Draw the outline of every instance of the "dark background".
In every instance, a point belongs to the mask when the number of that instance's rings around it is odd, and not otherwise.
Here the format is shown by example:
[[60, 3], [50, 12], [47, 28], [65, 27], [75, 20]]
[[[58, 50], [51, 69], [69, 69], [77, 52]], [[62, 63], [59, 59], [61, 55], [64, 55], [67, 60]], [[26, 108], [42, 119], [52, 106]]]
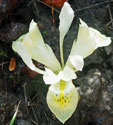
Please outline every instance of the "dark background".
[[[10, 0], [1, 0], [0, 3], [0, 125], [8, 125], [12, 117], [15, 112], [16, 107], [20, 100], [21, 100], [18, 113], [15, 121], [15, 125], [62, 125], [51, 112], [48, 107], [46, 103], [46, 97], [47, 91], [49, 86], [45, 85], [43, 81], [42, 76], [36, 73], [31, 71], [28, 67], [26, 67], [21, 58], [11, 49], [12, 41], [17, 39], [20, 36], [28, 31], [30, 21], [33, 19], [37, 22], [46, 43], [47, 43], [52, 47], [59, 60], [59, 33], [58, 29], [60, 8], [56, 8], [54, 12], [55, 20], [56, 24], [56, 28], [53, 26], [52, 21], [51, 8], [37, 0], [16, 0], [16, 4]], [[113, 125], [113, 45], [111, 42], [111, 45], [107, 47], [98, 49], [90, 56], [85, 60], [85, 66], [82, 72], [77, 73], [78, 79], [73, 81], [75, 85], [78, 89], [81, 97], [78, 106], [76, 110], [72, 116], [64, 125]], [[113, 12], [113, 0], [68, 0], [73, 9], [75, 13], [75, 17], [71, 27], [65, 39], [64, 44], [64, 51], [65, 59], [67, 58], [71, 48], [74, 39], [76, 38], [78, 29], [79, 21], [79, 17], [83, 20], [90, 26], [98, 30], [107, 36], [113, 37], [113, 18], [112, 20]], [[9, 72], [9, 64], [12, 57], [14, 57], [16, 62], [15, 70]], [[35, 62], [39, 68], [43, 68], [43, 66]]]

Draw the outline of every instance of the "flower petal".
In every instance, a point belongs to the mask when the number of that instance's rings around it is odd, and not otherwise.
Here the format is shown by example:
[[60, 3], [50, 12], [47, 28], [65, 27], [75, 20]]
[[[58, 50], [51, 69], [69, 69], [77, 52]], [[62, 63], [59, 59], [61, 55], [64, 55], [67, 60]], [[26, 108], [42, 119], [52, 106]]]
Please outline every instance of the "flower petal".
[[60, 20], [59, 30], [60, 32], [60, 54], [62, 66], [64, 69], [64, 64], [63, 49], [63, 41], [65, 36], [69, 29], [71, 24], [74, 17], [74, 12], [71, 7], [67, 2], [65, 2], [61, 10], [59, 18]]
[[54, 72], [47, 68], [45, 68], [45, 72], [43, 76], [43, 81], [44, 79], [45, 84], [55, 84], [59, 82], [61, 80], [67, 81], [71, 81], [72, 79], [76, 79], [77, 77], [74, 71], [67, 66], [62, 70], [64, 71], [61, 71], [57, 74], [54, 73]]
[[94, 52], [94, 50], [98, 48], [99, 47], [106, 46], [110, 44], [111, 42], [110, 38], [103, 35], [98, 31], [92, 28], [88, 27], [86, 23], [81, 20], [80, 19], [81, 25], [80, 23], [79, 30], [77, 39], [76, 43], [75, 41], [72, 47], [71, 53], [70, 54], [71, 56], [78, 55], [83, 56], [81, 57], [85, 58]]
[[[38, 28], [36, 23], [32, 20], [30, 24], [29, 32], [26, 34], [24, 36], [22, 40], [22, 41], [24, 45], [24, 46], [31, 56], [32, 58], [33, 59], [41, 63], [54, 71], [60, 71], [61, 67], [61, 66], [53, 52], [51, 48], [52, 47], [50, 47], [46, 44], [44, 42], [40, 32]], [[16, 42], [19, 40], [14, 41]]]
[[[13, 50], [19, 54], [27, 66], [32, 70], [37, 72], [41, 74], [44, 74], [44, 71], [39, 69], [40, 68], [36, 68], [32, 61], [32, 59], [30, 55], [27, 51], [22, 42], [18, 41], [19, 42], [13, 42], [12, 46]], [[23, 36], [20, 38], [21, 39]]]
[[45, 68], [45, 72], [43, 76], [43, 81], [44, 79], [45, 84], [53, 84], [58, 83], [61, 79], [62, 78], [54, 73], [52, 72], [54, 71], [49, 70], [51, 69]]
[[[33, 21], [35, 20], [32, 20], [30, 24], [29, 31], [29, 36], [31, 40], [32, 38], [32, 42], [36, 43], [37, 44], [38, 43], [40, 45], [44, 45], [44, 41], [42, 36], [37, 25], [38, 24]], [[26, 42], [27, 42], [27, 41], [26, 40]]]
[[78, 72], [78, 70], [81, 71], [82, 71], [84, 65], [84, 61], [82, 57], [78, 55], [74, 55], [76, 56], [72, 56], [68, 57], [70, 58], [71, 65], [72, 64]]
[[67, 66], [66, 66], [63, 71], [58, 74], [60, 75], [62, 80], [67, 81], [71, 81], [72, 79], [76, 79], [77, 77], [75, 73], [72, 69]]
[[[110, 37], [105, 37], [107, 36], [103, 35], [98, 31], [92, 28], [88, 27], [88, 25], [80, 19], [81, 25], [80, 23], [78, 34], [77, 41], [74, 41], [70, 54], [68, 59], [66, 63], [66, 65], [73, 69], [73, 65], [77, 70], [82, 70], [83, 66], [83, 61], [81, 60], [82, 61], [78, 60], [81, 62], [78, 68], [77, 64], [78, 66], [78, 62], [75, 57], [77, 55], [83, 57], [81, 58], [85, 58], [93, 53], [95, 49], [97, 49], [99, 47], [108, 46], [111, 42], [111, 41]], [[71, 58], [69, 57], [73, 57], [74, 58]], [[74, 61], [75, 60], [77, 61]]]
[[96, 50], [98, 47], [102, 47], [110, 45], [111, 41], [111, 38], [110, 37], [106, 37], [106, 36], [101, 34], [100, 32], [95, 29], [91, 28], [88, 29], [90, 29], [90, 33], [91, 31], [93, 35], [94, 33], [94, 37], [95, 36], [97, 40], [96, 41]]
[[94, 49], [95, 51], [96, 44], [95, 39], [95, 35], [94, 37], [91, 33], [90, 35], [89, 29], [87, 25], [88, 24], [86, 24], [82, 21], [79, 27], [78, 35], [76, 43], [75, 41], [72, 47], [71, 54], [70, 53], [71, 56], [78, 55], [82, 56], [84, 58], [88, 56], [93, 53]]
[[65, 2], [61, 10], [59, 18], [60, 20], [59, 31], [60, 29], [60, 35], [62, 38], [63, 39], [66, 34], [67, 33], [69, 29], [71, 24], [74, 17], [74, 12], [71, 7], [67, 2]]
[[78, 93], [75, 87], [72, 83], [71, 81], [67, 83], [63, 81], [60, 82], [60, 83], [52, 85], [50, 87], [47, 94], [47, 103], [50, 109], [61, 122], [63, 123], [70, 118], [73, 113], [75, 110], [77, 106], [79, 99]]

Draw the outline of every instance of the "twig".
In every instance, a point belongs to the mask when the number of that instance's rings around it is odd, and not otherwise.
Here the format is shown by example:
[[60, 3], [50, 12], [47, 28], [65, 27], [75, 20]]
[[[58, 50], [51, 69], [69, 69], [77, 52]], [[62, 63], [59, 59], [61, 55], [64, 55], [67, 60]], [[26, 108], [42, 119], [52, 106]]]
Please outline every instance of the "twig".
[[104, 4], [106, 4], [112, 2], [113, 2], [113, 0], [106, 0], [108, 1], [101, 2], [87, 7], [85, 7], [81, 9], [76, 10], [74, 11], [75, 13], [80, 11], [90, 9], [97, 6]]
[[31, 104], [36, 97], [37, 97], [38, 93], [36, 93], [34, 97], [30, 100], [30, 102]]
[[[35, 1], [37, 1], [47, 6], [47, 7], [52, 8], [51, 6], [47, 4], [42, 1], [38, 0]], [[56, 11], [57, 13], [61, 13], [56, 9], [53, 10]]]
[[[31, 119], [31, 120], [34, 124], [39, 125], [38, 123], [39, 123], [38, 119], [35, 112], [37, 111], [35, 110], [34, 109], [32, 105], [31, 107], [35, 120], [37, 121], [35, 121]], [[29, 97], [30, 103], [31, 101]], [[36, 106], [37, 108], [37, 105]]]
[[44, 112], [44, 113], [49, 123], [49, 119], [45, 111]]
[[28, 8], [33, 2], [33, 0], [31, 0], [27, 5]]
[[113, 27], [109, 26], [106, 27], [110, 29], [113, 30]]
[[111, 12], [110, 5], [108, 3], [108, 9], [109, 13], [112, 26], [113, 28], [113, 20]]
[[27, 104], [26, 108], [27, 112], [28, 114], [29, 112], [28, 107], [29, 105], [27, 97], [26, 90], [25, 88], [27, 83], [25, 83], [23, 87], [24, 88], [24, 92], [25, 104]]
[[31, 118], [31, 122], [35, 124], [36, 125], [38, 124], [33, 120]]
[[9, 62], [4, 62], [0, 64], [0, 67], [1, 65], [3, 70], [3, 65], [8, 63]]
[[25, 88], [27, 83], [26, 82], [23, 86], [24, 90], [24, 96], [26, 105], [27, 104], [27, 100], [26, 89]]
[[32, 112], [33, 110], [34, 117], [36, 121], [37, 125], [39, 125], [38, 122], [38, 120], [34, 110], [33, 106], [31, 106]]
[[113, 20], [111, 20], [105, 25], [108, 26], [109, 26]]
[[36, 12], [36, 17], [38, 20], [39, 16], [39, 12], [37, 7], [36, 2], [37, 1], [33, 0], [33, 2]]
[[[47, 4], [42, 1], [38, 0], [35, 0], [38, 2], [50, 8], [53, 8], [51, 6]], [[33, 2], [33, 0], [30, 2], [29, 3], [27, 6], [27, 7], [31, 5]], [[54, 11], [58, 13], [61, 13], [56, 9], [54, 7]]]

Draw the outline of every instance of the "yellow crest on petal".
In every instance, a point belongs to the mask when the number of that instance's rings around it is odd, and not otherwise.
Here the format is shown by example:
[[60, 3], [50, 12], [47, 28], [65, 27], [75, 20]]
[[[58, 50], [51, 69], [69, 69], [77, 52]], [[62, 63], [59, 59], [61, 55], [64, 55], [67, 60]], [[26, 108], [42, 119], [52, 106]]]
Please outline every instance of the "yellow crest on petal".
[[78, 97], [78, 93], [75, 87], [71, 81], [70, 82], [60, 81], [59, 83], [52, 85], [51, 85], [47, 94], [47, 103], [50, 109], [61, 122], [63, 123], [68, 119], [69, 119], [75, 110], [78, 103], [79, 98]]

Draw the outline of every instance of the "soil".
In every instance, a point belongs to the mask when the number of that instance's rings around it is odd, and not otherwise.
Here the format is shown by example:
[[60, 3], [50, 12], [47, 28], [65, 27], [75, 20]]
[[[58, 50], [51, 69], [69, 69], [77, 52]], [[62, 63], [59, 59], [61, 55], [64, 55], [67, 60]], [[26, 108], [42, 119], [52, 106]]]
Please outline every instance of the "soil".
[[[12, 3], [8, 4], [9, 0], [1, 0], [0, 3], [0, 125], [9, 125], [9, 123], [14, 114], [19, 101], [21, 101], [14, 125], [62, 125], [51, 112], [48, 107], [46, 101], [46, 96], [49, 86], [45, 85], [41, 75], [33, 72], [26, 67], [22, 60], [12, 49], [12, 41], [17, 39], [21, 35], [28, 32], [28, 27], [31, 20], [33, 19], [37, 22], [46, 43], [47, 43], [52, 47], [59, 60], [59, 32], [58, 30], [60, 9], [56, 8], [55, 13], [54, 11], [55, 16], [56, 28], [53, 26], [52, 21], [51, 8], [37, 0], [17, 0], [16, 4]], [[80, 100], [78, 106], [76, 110], [70, 119], [66, 121], [65, 125], [113, 125], [113, 45], [111, 42], [111, 45], [107, 47], [98, 49], [90, 56], [85, 60], [85, 66], [82, 72], [77, 73], [78, 78], [75, 80], [73, 82], [78, 89], [80, 96]], [[75, 16], [73, 23], [65, 39], [64, 44], [64, 51], [65, 59], [68, 57], [73, 41], [76, 38], [78, 29], [79, 21], [79, 17], [83, 20], [90, 26], [97, 29], [101, 32], [109, 36], [113, 39], [113, 18], [112, 20], [113, 12], [113, 0], [69, 0], [70, 4], [74, 10]], [[14, 57], [16, 61], [16, 65], [15, 70], [9, 72], [9, 64], [12, 57]], [[44, 68], [43, 66], [37, 63], [38, 67]]]

